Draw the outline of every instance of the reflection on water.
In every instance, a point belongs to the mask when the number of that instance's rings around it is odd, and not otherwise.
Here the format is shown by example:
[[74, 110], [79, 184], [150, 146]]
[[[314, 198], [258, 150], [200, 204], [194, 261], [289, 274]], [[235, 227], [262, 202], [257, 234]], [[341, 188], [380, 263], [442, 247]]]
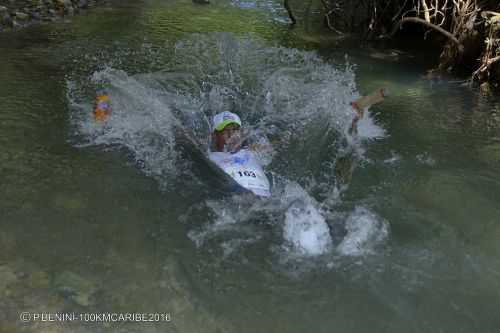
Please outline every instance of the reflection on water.
[[[276, 331], [407, 332], [437, 331], [495, 332], [500, 324], [494, 311], [499, 306], [498, 205], [494, 198], [499, 197], [498, 101], [478, 96], [466, 88], [443, 81], [421, 81], [418, 70], [403, 62], [340, 46], [319, 56], [311, 51], [303, 27], [292, 32], [279, 18], [286, 17], [279, 1], [231, 1], [196, 7], [189, 1], [114, 4], [57, 26], [46, 25], [0, 36], [0, 101], [2, 108], [0, 115], [0, 329], [8, 332], [128, 331], [235, 332]], [[224, 193], [179, 135], [178, 128], [188, 130], [205, 145], [209, 134], [207, 119], [223, 107], [239, 112], [249, 130], [276, 142], [266, 167], [274, 186], [271, 200], [263, 200]], [[89, 323], [19, 322], [19, 312], [168, 312], [172, 317], [169, 323]], [[351, 138], [346, 133], [351, 117], [350, 100], [384, 85], [392, 92], [386, 103], [373, 107], [360, 128], [360, 138]], [[94, 90], [104, 85], [109, 88], [115, 112], [107, 126], [97, 126], [90, 119]]]

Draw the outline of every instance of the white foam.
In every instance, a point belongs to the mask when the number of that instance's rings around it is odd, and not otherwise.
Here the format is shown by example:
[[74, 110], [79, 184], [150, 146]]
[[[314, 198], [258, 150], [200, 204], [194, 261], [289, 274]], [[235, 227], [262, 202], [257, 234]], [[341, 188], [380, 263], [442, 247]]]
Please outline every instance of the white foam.
[[360, 139], [378, 139], [383, 138], [387, 136], [385, 129], [380, 126], [376, 123], [374, 119], [368, 111], [369, 110], [365, 110], [364, 116], [358, 121], [357, 126], [357, 137]]
[[419, 163], [429, 166], [435, 166], [436, 164], [436, 160], [432, 157], [430, 153], [426, 152], [416, 155], [416, 158]]
[[383, 163], [388, 164], [395, 164], [401, 161], [402, 158], [401, 155], [398, 154], [393, 151], [391, 151], [391, 157], [384, 160]]
[[[205, 244], [206, 242], [218, 237], [227, 232], [231, 233], [232, 237], [240, 236], [241, 240], [232, 245], [242, 245], [249, 244], [261, 238], [252, 228], [252, 224], [245, 223], [253, 218], [255, 214], [263, 210], [264, 201], [261, 201], [252, 196], [240, 195], [233, 196], [220, 200], [205, 200], [204, 205], [210, 212], [212, 223], [205, 223], [197, 230], [192, 230], [188, 233], [188, 237], [199, 247]], [[221, 245], [226, 252], [228, 244], [221, 243]], [[188, 219], [191, 214], [189, 211], [183, 219]]]
[[[93, 73], [91, 80], [95, 85], [105, 85], [110, 96], [113, 112], [105, 124], [95, 122], [92, 118], [92, 103], [71, 103], [75, 111], [72, 119], [80, 134], [84, 136], [88, 145], [115, 145], [125, 147], [132, 153], [136, 161], [140, 161], [144, 172], [160, 180], [160, 186], [165, 187], [167, 182], [167, 178], [177, 174], [176, 165], [178, 154], [175, 148], [174, 127], [179, 121], [172, 112], [172, 102], [168, 93], [155, 88], [152, 76], [143, 75], [132, 76], [123, 71], [110, 68]], [[179, 102], [182, 97], [176, 97]]]
[[389, 235], [389, 227], [388, 223], [366, 208], [362, 207], [356, 207], [354, 211], [350, 214], [345, 225], [347, 233], [343, 240], [337, 247], [338, 252], [343, 255], [350, 256], [359, 256], [374, 253], [377, 246], [385, 242]]
[[292, 200], [285, 214], [285, 219], [283, 232], [283, 236], [292, 251], [300, 255], [309, 256], [321, 255], [330, 251], [332, 244], [329, 228], [324, 218], [316, 207], [316, 202], [297, 184], [293, 183], [288, 185], [285, 191], [285, 200]]

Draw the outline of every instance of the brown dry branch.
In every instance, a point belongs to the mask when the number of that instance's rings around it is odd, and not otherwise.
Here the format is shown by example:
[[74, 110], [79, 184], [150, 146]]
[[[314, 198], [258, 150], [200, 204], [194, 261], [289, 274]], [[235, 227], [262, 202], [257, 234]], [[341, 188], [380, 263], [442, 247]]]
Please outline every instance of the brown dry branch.
[[483, 81], [489, 78], [490, 74], [489, 71], [492, 65], [500, 61], [500, 46], [495, 47], [497, 43], [500, 44], [500, 13], [495, 12], [491, 11], [481, 11], [481, 16], [485, 21], [485, 25], [489, 26], [488, 32], [488, 36], [485, 41], [486, 46], [480, 61], [480, 67], [472, 74], [471, 78], [471, 82], [475, 80], [479, 81]]
[[431, 23], [430, 15], [430, 11], [428, 6], [427, 5], [426, 0], [421, 0], [421, 3], [423, 10], [424, 17], [426, 22]]
[[462, 45], [456, 37], [452, 34], [439, 26], [438, 26], [423, 19], [416, 17], [405, 17], [407, 18], [402, 18], [394, 28], [392, 34], [391, 32], [391, 36], [395, 34], [398, 29], [401, 28], [404, 23], [409, 22], [417, 23], [422, 24], [439, 32], [450, 39], [452, 41], [456, 44], [459, 50], [463, 50], [463, 46]]

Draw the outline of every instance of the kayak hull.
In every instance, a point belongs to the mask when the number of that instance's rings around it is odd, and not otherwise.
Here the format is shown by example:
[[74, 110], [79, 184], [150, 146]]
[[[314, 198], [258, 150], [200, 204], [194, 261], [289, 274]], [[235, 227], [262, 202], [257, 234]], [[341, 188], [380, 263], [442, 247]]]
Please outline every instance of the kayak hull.
[[270, 188], [270, 183], [263, 169], [254, 153], [248, 149], [242, 149], [236, 153], [214, 152], [209, 152], [209, 159], [222, 170], [233, 179], [242, 187], [250, 191], [260, 197], [268, 197], [271, 195]]

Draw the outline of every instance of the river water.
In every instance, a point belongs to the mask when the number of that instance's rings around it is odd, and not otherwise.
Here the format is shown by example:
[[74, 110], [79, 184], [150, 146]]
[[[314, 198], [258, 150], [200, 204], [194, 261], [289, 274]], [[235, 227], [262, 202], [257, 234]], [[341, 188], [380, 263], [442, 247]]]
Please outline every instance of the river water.
[[[295, 9], [304, 22], [291, 30], [280, 1], [216, 1], [205, 7], [186, 0], [115, 1], [64, 22], [37, 26], [0, 35], [0, 301], [0, 329], [11, 332], [495, 332], [499, 331], [500, 283], [500, 184], [500, 100], [484, 97], [453, 79], [422, 79], [426, 65], [410, 54], [387, 47], [378, 49], [333, 37], [321, 29], [314, 5]], [[178, 135], [187, 130], [206, 147], [211, 116], [222, 109], [239, 113], [247, 129], [273, 145], [260, 156], [273, 186], [273, 195], [265, 200], [227, 192], [194, 149]], [[360, 123], [357, 136], [347, 133], [353, 115], [349, 102], [380, 87], [388, 88], [391, 96], [383, 103], [372, 107]], [[106, 88], [112, 99], [113, 113], [107, 124], [95, 124], [91, 115], [95, 91]], [[89, 314], [130, 313], [158, 314], [149, 322], [103, 320]], [[43, 320], [34, 316], [40, 314], [84, 314], [72, 321]]]

